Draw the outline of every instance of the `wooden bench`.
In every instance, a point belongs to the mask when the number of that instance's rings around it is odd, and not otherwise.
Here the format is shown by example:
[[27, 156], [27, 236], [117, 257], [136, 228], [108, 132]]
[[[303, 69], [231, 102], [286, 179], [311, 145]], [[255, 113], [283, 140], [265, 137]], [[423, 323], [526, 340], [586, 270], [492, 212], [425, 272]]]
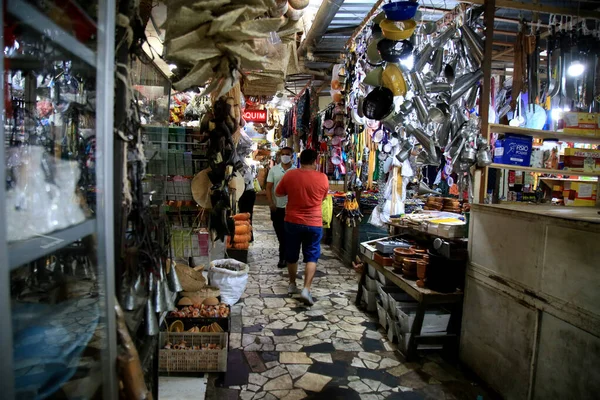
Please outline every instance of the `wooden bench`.
[[[416, 281], [406, 279], [401, 275], [394, 273], [392, 267], [385, 267], [361, 254], [361, 260], [383, 274], [388, 280], [401, 289], [419, 303], [411, 331], [405, 356], [408, 362], [416, 357], [419, 344], [440, 344], [452, 358], [457, 358], [462, 312], [463, 291], [459, 291], [452, 293], [444, 293], [433, 291], [427, 288], [421, 288], [416, 285]], [[438, 335], [422, 335], [421, 331], [426, 311], [432, 307], [441, 305], [445, 306], [451, 313], [450, 320], [446, 332]], [[366, 264], [358, 288], [356, 305], [360, 306], [368, 269]]]

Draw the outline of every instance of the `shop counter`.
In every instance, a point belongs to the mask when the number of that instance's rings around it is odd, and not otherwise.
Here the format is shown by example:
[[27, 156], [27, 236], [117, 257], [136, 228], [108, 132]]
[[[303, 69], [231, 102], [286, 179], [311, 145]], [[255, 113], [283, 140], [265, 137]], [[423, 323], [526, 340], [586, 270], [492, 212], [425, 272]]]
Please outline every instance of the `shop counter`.
[[493, 205], [473, 205], [471, 209], [469, 251], [459, 358], [505, 398], [522, 399], [596, 398], [600, 389], [600, 253], [600, 215], [597, 208], [507, 204]]

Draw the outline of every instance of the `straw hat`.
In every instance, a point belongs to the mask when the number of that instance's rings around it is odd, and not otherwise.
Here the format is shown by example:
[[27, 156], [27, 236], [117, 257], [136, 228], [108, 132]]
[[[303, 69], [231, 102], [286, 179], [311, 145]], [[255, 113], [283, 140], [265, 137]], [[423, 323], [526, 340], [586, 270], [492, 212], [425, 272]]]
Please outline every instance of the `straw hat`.
[[192, 194], [195, 201], [203, 208], [208, 209], [212, 208], [210, 197], [210, 188], [212, 184], [209, 178], [208, 174], [212, 169], [208, 168], [201, 171], [195, 175], [193, 179], [191, 184]]

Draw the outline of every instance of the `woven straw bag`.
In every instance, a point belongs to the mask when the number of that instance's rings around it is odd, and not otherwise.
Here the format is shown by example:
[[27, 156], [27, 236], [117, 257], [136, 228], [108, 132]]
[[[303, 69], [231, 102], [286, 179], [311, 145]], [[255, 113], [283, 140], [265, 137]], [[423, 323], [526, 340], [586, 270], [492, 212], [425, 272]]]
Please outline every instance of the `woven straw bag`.
[[203, 275], [201, 270], [196, 270], [184, 264], [176, 264], [175, 268], [184, 291], [189, 292], [193, 292], [198, 291], [202, 289], [206, 286], [206, 280]]

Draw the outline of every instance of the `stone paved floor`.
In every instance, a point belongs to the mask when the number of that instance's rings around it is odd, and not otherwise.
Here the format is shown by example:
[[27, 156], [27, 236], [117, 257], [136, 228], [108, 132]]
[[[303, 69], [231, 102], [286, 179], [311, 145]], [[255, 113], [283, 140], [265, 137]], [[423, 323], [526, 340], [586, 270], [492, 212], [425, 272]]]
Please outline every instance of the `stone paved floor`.
[[[222, 376], [211, 376], [206, 398], [211, 400], [236, 399], [346, 399], [476, 399], [479, 394], [485, 399], [492, 398], [482, 387], [475, 384], [458, 369], [443, 361], [439, 355], [429, 355], [414, 363], [407, 363], [397, 351], [395, 344], [389, 342], [377, 323], [375, 315], [369, 315], [354, 306], [358, 276], [338, 260], [326, 245], [323, 249], [323, 253], [313, 285], [313, 295], [318, 300], [312, 308], [307, 308], [294, 299], [287, 296], [287, 271], [277, 270], [277, 244], [266, 207], [257, 207], [254, 218], [255, 240], [249, 254], [250, 273], [248, 285], [240, 305], [232, 309], [232, 329], [227, 373]], [[236, 322], [234, 312], [241, 313], [241, 321]], [[299, 267], [299, 276], [303, 274], [303, 267]]]

